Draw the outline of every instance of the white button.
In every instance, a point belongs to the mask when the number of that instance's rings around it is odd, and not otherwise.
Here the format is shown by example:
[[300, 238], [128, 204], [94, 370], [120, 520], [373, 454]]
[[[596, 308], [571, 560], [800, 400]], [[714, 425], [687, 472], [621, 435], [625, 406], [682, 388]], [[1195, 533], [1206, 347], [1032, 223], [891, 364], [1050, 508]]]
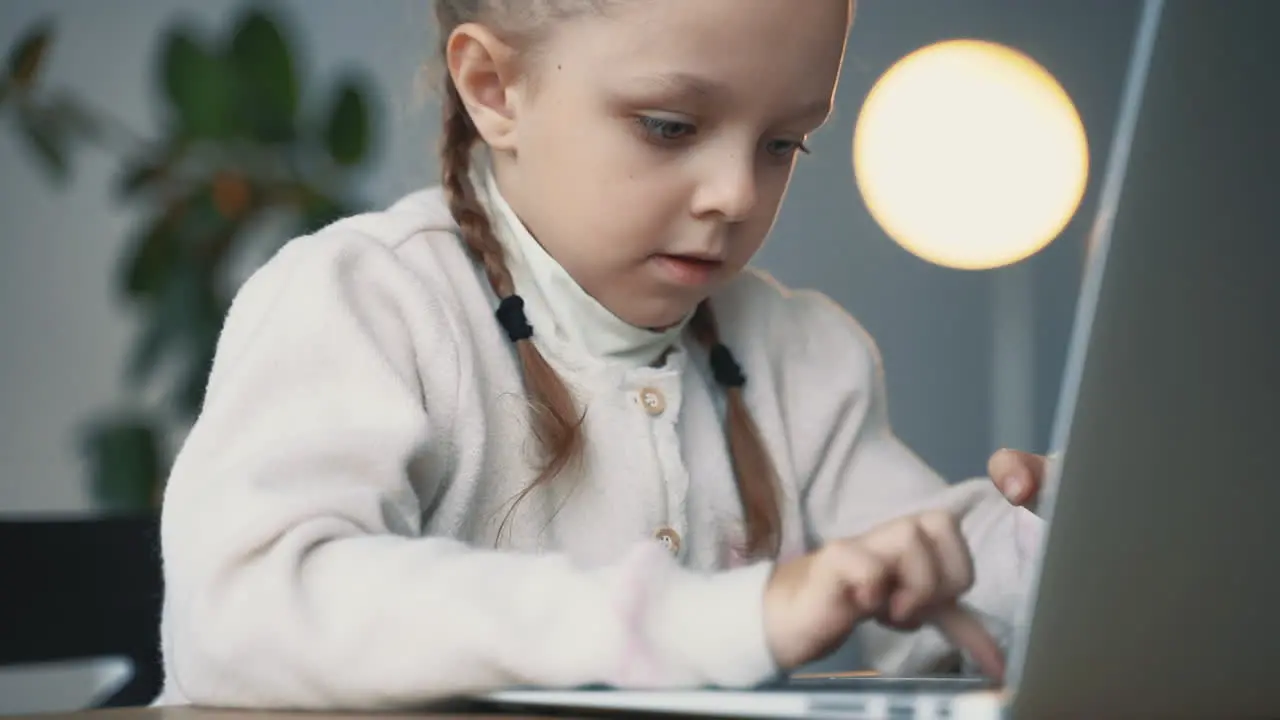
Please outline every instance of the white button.
[[666, 408], [666, 401], [664, 396], [658, 389], [649, 387], [640, 391], [639, 396], [641, 404], [650, 415], [657, 416], [663, 413]]
[[679, 553], [681, 546], [681, 541], [679, 533], [673, 529], [668, 527], [664, 527], [655, 532], [655, 538], [670, 552], [674, 555]]

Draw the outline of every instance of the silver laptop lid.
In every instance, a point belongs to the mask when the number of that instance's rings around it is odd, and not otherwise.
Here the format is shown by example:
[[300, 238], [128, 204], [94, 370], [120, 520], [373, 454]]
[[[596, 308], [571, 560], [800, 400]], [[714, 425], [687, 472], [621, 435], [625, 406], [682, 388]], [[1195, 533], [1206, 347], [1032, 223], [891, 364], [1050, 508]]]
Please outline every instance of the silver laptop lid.
[[1043, 552], [1031, 626], [1011, 662], [1015, 717], [1177, 717], [1280, 716], [1280, 486], [1280, 236], [1280, 44], [1275, 44], [1280, 2], [1147, 1], [1128, 86], [1141, 111], [1122, 118], [1111, 160], [1063, 391], [1053, 445], [1065, 451], [1057, 491], [1044, 510], [1052, 520]]

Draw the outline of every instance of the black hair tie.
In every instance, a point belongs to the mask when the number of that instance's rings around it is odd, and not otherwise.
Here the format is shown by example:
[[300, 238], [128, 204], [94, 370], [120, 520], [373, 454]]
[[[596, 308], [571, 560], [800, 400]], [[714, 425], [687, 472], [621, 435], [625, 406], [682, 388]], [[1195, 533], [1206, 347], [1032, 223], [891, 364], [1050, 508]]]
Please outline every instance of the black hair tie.
[[717, 383], [729, 388], [739, 388], [745, 385], [746, 378], [730, 350], [723, 343], [717, 343], [710, 350], [710, 365], [713, 376]]
[[497, 318], [512, 342], [518, 342], [529, 338], [533, 335], [533, 330], [525, 315], [523, 298], [518, 295], [513, 294], [502, 299], [496, 311]]

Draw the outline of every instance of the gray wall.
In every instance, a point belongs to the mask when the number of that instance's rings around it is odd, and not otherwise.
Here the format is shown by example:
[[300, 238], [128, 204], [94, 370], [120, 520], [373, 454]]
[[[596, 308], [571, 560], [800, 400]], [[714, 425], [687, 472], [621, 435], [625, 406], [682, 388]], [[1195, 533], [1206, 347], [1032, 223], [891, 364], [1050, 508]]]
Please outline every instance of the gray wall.
[[[863, 0], [833, 123], [814, 140], [814, 155], [803, 161], [773, 238], [756, 262], [788, 284], [821, 288], [857, 315], [878, 339], [886, 361], [891, 413], [901, 435], [946, 476], [980, 474], [989, 450], [1011, 438], [1042, 451], [1056, 398], [1097, 177], [1076, 220], [1048, 250], [1019, 267], [991, 273], [960, 273], [927, 265], [894, 246], [867, 217], [851, 181], [850, 130], [861, 100], [878, 75], [901, 55], [935, 40], [966, 35], [1006, 42], [1032, 54], [1061, 80], [1078, 104], [1090, 136], [1095, 172], [1104, 162], [1137, 7], [1133, 0], [965, 0]], [[53, 190], [34, 171], [24, 148], [0, 132], [0, 408], [0, 513], [90, 510], [73, 430], [86, 415], [118, 399], [121, 361], [132, 338], [131, 319], [112, 297], [109, 284], [133, 215], [109, 197], [112, 163], [95, 153], [78, 155], [72, 184]], [[436, 169], [432, 153], [436, 124], [432, 107], [414, 93], [416, 70], [428, 55], [430, 5], [423, 0], [283, 0], [277, 4], [293, 13], [310, 72], [324, 77], [348, 62], [364, 66], [385, 93], [384, 141], [363, 188], [376, 206], [432, 180]], [[179, 15], [211, 28], [241, 4], [230, 0], [8, 0], [0, 4], [0, 48], [41, 14], [55, 16], [62, 34], [48, 68], [48, 82], [85, 94], [130, 125], [147, 130], [155, 107], [151, 62], [160, 28]], [[1031, 345], [1026, 386], [1013, 386], [1028, 413], [1012, 431], [993, 433], [994, 298], [1001, 283], [1026, 289], [1014, 301], [1026, 304]], [[77, 706], [87, 696], [82, 675], [50, 679], [0, 672], [0, 712]]]

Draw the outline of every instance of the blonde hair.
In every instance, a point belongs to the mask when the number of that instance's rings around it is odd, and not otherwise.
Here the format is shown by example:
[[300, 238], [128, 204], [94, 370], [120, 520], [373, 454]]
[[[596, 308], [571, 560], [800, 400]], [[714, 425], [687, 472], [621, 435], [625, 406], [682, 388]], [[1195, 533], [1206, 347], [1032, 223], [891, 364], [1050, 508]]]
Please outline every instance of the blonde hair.
[[[509, 308], [516, 291], [502, 249], [470, 177], [474, 148], [481, 139], [447, 68], [447, 43], [454, 30], [463, 23], [480, 22], [508, 41], [523, 41], [526, 50], [535, 41], [537, 25], [589, 11], [600, 11], [604, 5], [619, 0], [435, 0], [441, 58], [445, 60], [442, 93], [442, 133], [440, 155], [443, 188], [461, 237], [472, 256], [482, 265], [493, 291]], [[726, 436], [739, 496], [743, 505], [748, 553], [758, 556], [777, 556], [781, 538], [781, 521], [775, 470], [743, 395], [745, 377], [720, 339], [716, 320], [709, 302], [700, 303], [688, 327], [694, 338], [710, 352], [713, 373], [726, 392]], [[525, 332], [513, 336], [532, 413], [532, 426], [543, 455], [543, 464], [534, 480], [516, 497], [516, 504], [529, 492], [546, 483], [582, 456], [583, 445], [582, 418], [569, 389]]]

